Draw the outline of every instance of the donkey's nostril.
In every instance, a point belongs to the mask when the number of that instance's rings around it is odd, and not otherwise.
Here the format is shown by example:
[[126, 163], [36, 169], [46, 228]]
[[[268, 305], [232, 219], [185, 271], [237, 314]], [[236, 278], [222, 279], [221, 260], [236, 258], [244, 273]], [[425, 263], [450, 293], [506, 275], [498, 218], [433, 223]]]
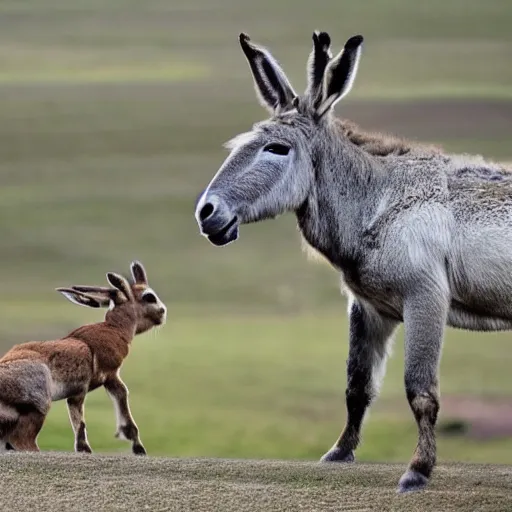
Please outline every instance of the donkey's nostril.
[[206, 203], [201, 210], [199, 214], [200, 220], [203, 221], [210, 217], [214, 211], [214, 206], [210, 203]]

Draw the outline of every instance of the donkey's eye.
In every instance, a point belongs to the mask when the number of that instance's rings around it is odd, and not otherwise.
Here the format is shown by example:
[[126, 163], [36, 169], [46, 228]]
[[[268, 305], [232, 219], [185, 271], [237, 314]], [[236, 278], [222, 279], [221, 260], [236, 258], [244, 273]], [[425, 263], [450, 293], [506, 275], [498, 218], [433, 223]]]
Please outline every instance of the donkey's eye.
[[287, 146], [282, 144], [278, 144], [274, 143], [275, 144], [270, 144], [265, 147], [264, 151], [279, 155], [284, 156], [288, 155], [290, 148]]
[[146, 293], [142, 298], [144, 302], [152, 304], [157, 303], [157, 299], [155, 295], [151, 293]]

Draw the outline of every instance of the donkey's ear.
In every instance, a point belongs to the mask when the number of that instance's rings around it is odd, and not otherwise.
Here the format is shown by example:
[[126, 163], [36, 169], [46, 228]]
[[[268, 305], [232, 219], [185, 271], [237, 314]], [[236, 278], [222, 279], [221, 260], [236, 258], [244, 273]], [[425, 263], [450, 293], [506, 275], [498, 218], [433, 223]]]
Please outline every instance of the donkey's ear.
[[132, 276], [136, 284], [143, 284], [148, 285], [148, 280], [147, 273], [144, 267], [141, 262], [137, 261], [133, 261], [131, 264], [131, 270]]
[[240, 44], [245, 55], [249, 63], [253, 76], [257, 93], [262, 104], [272, 113], [279, 111], [284, 111], [292, 107], [292, 102], [296, 94], [279, 64], [266, 49], [257, 46], [250, 42], [250, 38], [247, 34], [241, 33], [239, 37]]
[[349, 92], [352, 87], [356, 74], [362, 50], [363, 37], [359, 35], [351, 38], [346, 42], [342, 51], [333, 59], [328, 64], [325, 71], [323, 82], [322, 99], [316, 111], [318, 118], [322, 117], [326, 113], [341, 99]]
[[108, 272], [106, 275], [108, 282], [115, 288], [124, 294], [125, 298], [129, 301], [133, 301], [134, 297], [129, 283], [124, 277], [116, 273]]
[[88, 294], [74, 290], [71, 288], [58, 288], [55, 290], [59, 292], [71, 302], [79, 305], [94, 308], [98, 308], [108, 306], [109, 302], [109, 298], [103, 299], [99, 297], [94, 297]]
[[332, 56], [330, 49], [331, 40], [329, 35], [325, 32], [314, 31], [313, 36], [313, 48], [308, 60], [308, 85], [305, 94], [313, 106], [317, 107], [321, 98], [320, 96], [325, 70]]

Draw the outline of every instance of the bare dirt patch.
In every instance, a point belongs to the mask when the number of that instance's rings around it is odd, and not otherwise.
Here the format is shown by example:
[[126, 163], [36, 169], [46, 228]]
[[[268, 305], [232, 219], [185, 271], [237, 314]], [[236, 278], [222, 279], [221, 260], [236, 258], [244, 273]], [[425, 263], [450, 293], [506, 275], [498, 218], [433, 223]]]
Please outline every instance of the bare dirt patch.
[[[501, 396], [482, 396], [442, 394], [439, 418], [437, 424], [437, 430], [440, 435], [462, 436], [478, 440], [487, 440], [508, 437], [512, 437], [512, 397]], [[377, 401], [375, 408], [378, 412], [402, 415], [409, 415], [413, 422], [412, 415], [405, 399], [393, 398], [383, 398]]]
[[500, 437], [508, 437], [512, 436], [512, 399], [505, 397], [488, 397], [466, 396], [449, 395], [442, 397], [442, 411], [440, 421], [440, 429], [443, 433], [443, 427], [452, 424], [456, 421], [462, 421], [464, 426], [463, 433], [469, 437], [482, 440]]

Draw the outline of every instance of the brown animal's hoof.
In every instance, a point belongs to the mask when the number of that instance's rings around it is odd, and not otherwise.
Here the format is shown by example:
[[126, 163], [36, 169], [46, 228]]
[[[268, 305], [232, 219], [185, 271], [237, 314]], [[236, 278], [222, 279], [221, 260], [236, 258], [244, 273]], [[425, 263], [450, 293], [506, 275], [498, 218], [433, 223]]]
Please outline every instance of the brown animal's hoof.
[[137, 445], [133, 445], [132, 450], [135, 455], [147, 455], [145, 448], [140, 444], [135, 444]]
[[76, 448], [76, 452], [83, 453], [92, 453], [92, 449], [86, 444], [78, 444]]
[[398, 490], [399, 493], [403, 493], [417, 491], [421, 490], [425, 488], [428, 482], [428, 478], [422, 474], [417, 471], [409, 469], [404, 474], [399, 481]]
[[337, 447], [333, 447], [330, 451], [323, 455], [319, 462], [323, 462], [321, 463], [327, 462], [350, 463], [354, 462], [355, 458], [354, 454], [352, 450], [348, 452], [344, 451]]

